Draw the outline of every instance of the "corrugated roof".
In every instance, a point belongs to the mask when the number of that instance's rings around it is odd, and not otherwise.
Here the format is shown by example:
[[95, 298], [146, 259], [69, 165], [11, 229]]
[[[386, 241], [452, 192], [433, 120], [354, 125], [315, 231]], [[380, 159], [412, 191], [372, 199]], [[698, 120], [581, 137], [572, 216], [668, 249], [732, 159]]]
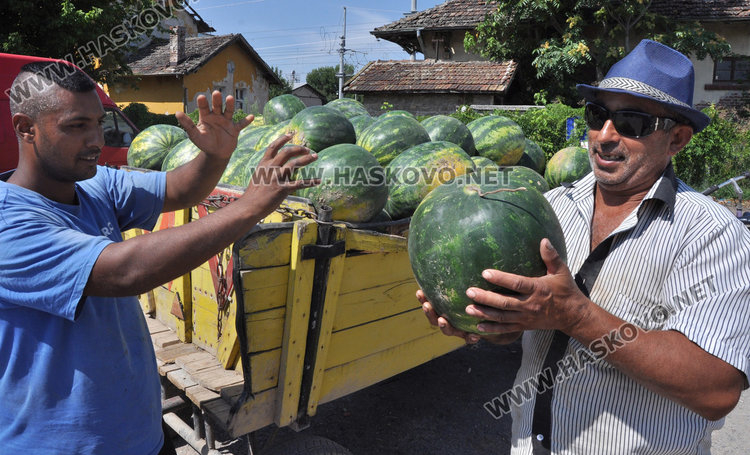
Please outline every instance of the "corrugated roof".
[[354, 93], [379, 92], [442, 93], [504, 93], [512, 81], [517, 65], [514, 61], [501, 62], [477, 61], [465, 61], [461, 62], [428, 60], [418, 61], [402, 60], [404, 61], [378, 61], [370, 62], [347, 83], [345, 90]]
[[231, 34], [216, 36], [205, 35], [185, 37], [185, 57], [175, 66], [170, 66], [170, 57], [169, 40], [155, 40], [132, 55], [129, 60], [129, 65], [134, 75], [141, 76], [176, 75], [186, 75], [196, 71], [222, 50], [234, 43], [238, 43], [257, 61], [271, 83], [280, 84], [281, 82], [275, 74], [240, 34]]

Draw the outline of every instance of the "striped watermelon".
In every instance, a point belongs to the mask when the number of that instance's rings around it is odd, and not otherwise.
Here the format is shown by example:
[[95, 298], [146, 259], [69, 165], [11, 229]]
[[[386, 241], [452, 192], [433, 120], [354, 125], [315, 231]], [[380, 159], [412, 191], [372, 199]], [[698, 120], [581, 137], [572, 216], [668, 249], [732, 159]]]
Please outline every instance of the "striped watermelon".
[[468, 155], [473, 156], [477, 153], [473, 137], [471, 132], [465, 124], [456, 118], [444, 115], [436, 115], [424, 119], [421, 123], [425, 128], [432, 141], [446, 141], [454, 143], [460, 146]]
[[160, 169], [163, 171], [168, 171], [176, 168], [188, 162], [197, 157], [201, 150], [188, 138], [183, 140], [175, 146], [172, 149], [165, 158]]
[[256, 150], [248, 148], [244, 149], [237, 148], [234, 152], [231, 157], [224, 172], [218, 182], [222, 184], [232, 185], [244, 188], [248, 186], [250, 175], [248, 171], [248, 164], [254, 155], [258, 153]]
[[395, 116], [403, 116], [415, 119], [417, 118], [411, 113], [405, 110], [391, 110], [380, 115], [379, 118], [385, 118]]
[[525, 148], [523, 153], [517, 164], [518, 165], [527, 167], [543, 175], [546, 165], [546, 157], [544, 152], [538, 144], [530, 139], [526, 138], [525, 141]]
[[592, 170], [587, 149], [576, 146], [570, 146], [562, 149], [555, 153], [547, 164], [544, 176], [550, 188], [554, 188], [564, 183], [571, 183], [585, 176]]
[[297, 191], [297, 195], [310, 199], [316, 207], [326, 205], [332, 207], [332, 219], [356, 223], [369, 221], [382, 211], [388, 196], [384, 170], [373, 156], [363, 148], [353, 144], [338, 144], [324, 149], [318, 152], [318, 159], [298, 171], [300, 178], [321, 178], [321, 183], [316, 186]]
[[525, 149], [525, 136], [520, 126], [506, 117], [494, 115], [488, 115], [474, 120], [466, 125], [472, 134], [478, 154], [487, 157], [501, 166], [513, 165], [517, 163]]
[[355, 130], [355, 134], [358, 139], [362, 132], [374, 122], [376, 119], [367, 114], [363, 114], [349, 118], [350, 123], [352, 124]]
[[412, 146], [431, 141], [426, 129], [415, 119], [405, 116], [395, 115], [388, 117], [378, 117], [357, 139], [356, 143], [373, 154], [381, 165], [385, 166], [401, 153]]
[[239, 135], [237, 149], [241, 149], [250, 148], [255, 149], [257, 144], [260, 139], [267, 131], [274, 126], [268, 125], [256, 126], [250, 125], [242, 130]]
[[127, 162], [129, 166], [147, 169], [157, 170], [161, 169], [162, 163], [172, 148], [182, 141], [187, 138], [187, 134], [183, 129], [176, 126], [163, 124], [159, 124], [150, 126], [141, 131], [132, 141], [127, 153]]
[[356, 140], [354, 128], [347, 118], [337, 110], [322, 106], [312, 106], [306, 108], [293, 117], [286, 130], [292, 134], [291, 144], [303, 145], [314, 151], [321, 151], [333, 145], [346, 143], [354, 144]]
[[445, 141], [421, 143], [408, 149], [395, 158], [385, 168], [388, 179], [388, 201], [385, 208], [389, 215], [394, 219], [409, 217], [425, 196], [436, 187], [452, 180], [456, 177], [474, 171], [474, 164], [470, 157], [456, 144]]
[[324, 105], [327, 107], [336, 110], [349, 119], [356, 116], [363, 115], [369, 115], [367, 110], [363, 104], [351, 98], [342, 98], [333, 100]]
[[532, 169], [524, 166], [509, 166], [500, 168], [501, 178], [509, 184], [530, 188], [534, 188], [542, 193], [549, 191], [550, 187], [544, 177]]
[[417, 282], [439, 315], [444, 315], [455, 328], [468, 332], [478, 333], [477, 326], [480, 320], [466, 314], [465, 307], [474, 303], [465, 293], [469, 287], [497, 290], [480, 275], [484, 269], [497, 269], [524, 276], [545, 276], [548, 270], [539, 253], [542, 238], [549, 239], [565, 262], [566, 258], [564, 235], [553, 209], [541, 193], [529, 189], [521, 190], [510, 184], [477, 182], [484, 175], [477, 173], [458, 178], [453, 182], [438, 187], [427, 195], [418, 207], [410, 220], [408, 247], [409, 259]]
[[290, 119], [299, 112], [306, 108], [305, 104], [297, 97], [291, 94], [285, 94], [274, 97], [267, 102], [263, 109], [263, 117], [266, 125], [273, 125]]
[[476, 155], [478, 156], [472, 156], [471, 158], [474, 163], [476, 171], [480, 171], [488, 170], [497, 171], [501, 168], [491, 160], [485, 157]]
[[286, 133], [288, 129], [288, 126], [291, 121], [289, 120], [285, 120], [269, 127], [260, 137], [257, 141], [254, 148], [257, 150], [264, 150], [269, 145], [282, 135]]

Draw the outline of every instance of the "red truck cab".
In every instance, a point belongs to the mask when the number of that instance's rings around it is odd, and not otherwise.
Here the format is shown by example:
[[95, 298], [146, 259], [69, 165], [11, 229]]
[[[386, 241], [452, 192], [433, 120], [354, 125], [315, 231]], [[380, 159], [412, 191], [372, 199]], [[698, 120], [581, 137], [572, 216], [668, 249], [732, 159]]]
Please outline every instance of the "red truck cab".
[[[23, 65], [37, 61], [47, 61], [52, 62], [60, 60], [39, 57], [0, 53], [0, 174], [16, 168], [18, 160], [18, 141], [11, 120], [8, 92], [13, 81]], [[99, 160], [99, 164], [117, 167], [127, 164], [127, 152], [131, 142], [138, 132], [137, 128], [97, 84], [96, 89], [106, 114], [103, 126], [105, 145]]]

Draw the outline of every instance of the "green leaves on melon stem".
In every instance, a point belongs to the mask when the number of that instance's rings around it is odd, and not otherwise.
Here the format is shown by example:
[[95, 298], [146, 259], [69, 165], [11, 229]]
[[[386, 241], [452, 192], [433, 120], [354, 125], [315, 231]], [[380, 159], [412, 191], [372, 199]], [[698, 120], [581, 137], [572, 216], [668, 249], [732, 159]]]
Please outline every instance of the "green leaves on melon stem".
[[469, 185], [467, 189], [476, 191], [479, 196], [482, 197], [492, 194], [502, 192], [510, 192], [527, 191], [527, 188], [523, 187], [515, 188], [501, 188], [486, 192], [483, 192], [479, 186]]

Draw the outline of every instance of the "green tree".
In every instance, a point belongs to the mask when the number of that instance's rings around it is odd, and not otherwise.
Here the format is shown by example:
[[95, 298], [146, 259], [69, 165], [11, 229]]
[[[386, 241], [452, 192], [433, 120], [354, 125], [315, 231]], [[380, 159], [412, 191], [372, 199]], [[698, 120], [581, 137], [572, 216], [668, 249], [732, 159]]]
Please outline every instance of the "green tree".
[[694, 53], [699, 60], [709, 55], [716, 58], [729, 53], [729, 46], [724, 38], [703, 28], [696, 22], [678, 22], [653, 12], [651, 0], [626, 0], [611, 2], [588, 0], [513, 0], [498, 2], [497, 8], [480, 23], [475, 32], [466, 33], [464, 43], [466, 48], [489, 59], [499, 61], [513, 59], [518, 63], [516, 78], [523, 81], [517, 101], [528, 102], [535, 100], [540, 102], [557, 100], [572, 104], [578, 102], [575, 83], [590, 83], [602, 79], [607, 69], [635, 46], [640, 38], [645, 37], [667, 44], [687, 54]]
[[288, 94], [292, 92], [292, 87], [290, 83], [283, 77], [282, 72], [278, 67], [272, 67], [273, 72], [275, 73], [282, 82], [282, 85], [274, 84], [270, 86], [269, 95], [269, 100], [277, 96], [284, 94]]
[[[327, 101], [332, 101], [338, 97], [339, 78], [335, 75], [338, 73], [339, 65], [333, 66], [320, 67], [312, 70], [307, 75], [306, 82], [326, 97]], [[346, 76], [345, 81], [353, 74], [354, 70], [353, 65], [345, 64], [344, 68]]]
[[160, 23], [162, 19], [172, 16], [185, 0], [173, 2], [163, 2], [174, 6], [165, 6], [153, 0], [121, 0], [114, 2], [107, 0], [47, 0], [28, 2], [0, 2], [0, 14], [4, 25], [0, 31], [0, 50], [4, 52], [66, 59], [78, 65], [99, 82], [113, 82], [118, 76], [131, 73], [125, 58], [142, 40], [161, 28]]

